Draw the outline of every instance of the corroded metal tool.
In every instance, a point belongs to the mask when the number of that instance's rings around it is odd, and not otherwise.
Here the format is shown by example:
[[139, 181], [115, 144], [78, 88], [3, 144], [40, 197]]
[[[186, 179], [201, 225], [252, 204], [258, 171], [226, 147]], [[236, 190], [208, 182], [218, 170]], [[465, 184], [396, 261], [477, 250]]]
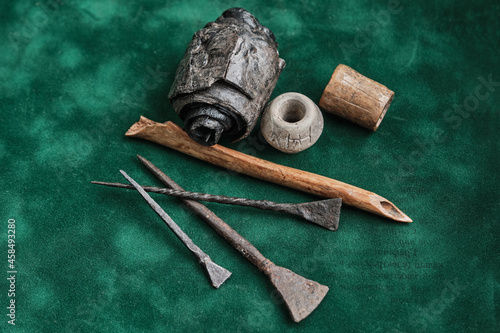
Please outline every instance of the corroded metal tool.
[[122, 170], [119, 170], [122, 174], [133, 186], [174, 233], [198, 259], [200, 264], [206, 269], [212, 284], [214, 288], [219, 288], [222, 283], [230, 277], [231, 272], [213, 262], [210, 257], [206, 254], [197, 246], [193, 242], [180, 228], [160, 206], [144, 191], [140, 185], [136, 182]]
[[[150, 192], [168, 195], [191, 200], [212, 202], [258, 208], [258, 209], [276, 211], [298, 216], [305, 220], [319, 225], [327, 229], [334, 231], [338, 229], [340, 211], [342, 199], [338, 198], [302, 203], [277, 203], [265, 200], [253, 200], [244, 198], [230, 197], [226, 196], [192, 192], [148, 186], [141, 186], [146, 192]], [[91, 183], [95, 184], [122, 188], [133, 189], [134, 187], [128, 184], [103, 182], [98, 182], [94, 181]]]
[[[276, 265], [266, 258], [248, 241], [201, 203], [191, 200], [181, 199], [185, 204], [207, 223], [239, 252], [268, 277], [273, 285], [279, 293], [284, 301], [294, 321], [299, 322], [308, 316], [321, 302], [327, 293], [329, 288], [314, 281], [305, 278], [285, 268]], [[157, 176], [164, 185], [177, 190], [183, 190], [180, 186], [145, 158], [138, 156], [142, 163], [152, 172]]]

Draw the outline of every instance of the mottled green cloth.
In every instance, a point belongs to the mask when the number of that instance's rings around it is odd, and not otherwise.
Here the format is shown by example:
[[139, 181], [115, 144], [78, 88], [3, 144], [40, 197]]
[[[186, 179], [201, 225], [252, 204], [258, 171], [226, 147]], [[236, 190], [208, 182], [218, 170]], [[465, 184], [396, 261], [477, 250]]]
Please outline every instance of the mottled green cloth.
[[[500, 332], [499, 240], [500, 94], [500, 3], [496, 1], [225, 1], [185, 1], [19, 0], [0, 3], [0, 150], [1, 194], [0, 217], [0, 332], [396, 332]], [[124, 137], [124, 133], [142, 115], [159, 122], [170, 120], [182, 125], [166, 98], [178, 64], [193, 34], [230, 7], [245, 7], [274, 32], [286, 66], [272, 95], [298, 91], [317, 103], [335, 67], [341, 62], [395, 91], [395, 98], [376, 133], [324, 112], [325, 130], [315, 146], [294, 156], [281, 153], [262, 141], [257, 127], [248, 139], [228, 145], [233, 149], [274, 162], [324, 175], [370, 190], [390, 200], [414, 220], [412, 224], [399, 223], [344, 205], [337, 233], [277, 213], [211, 203], [209, 207], [257, 247], [270, 261], [327, 286], [331, 289], [319, 307], [301, 323], [294, 323], [265, 277], [207, 225], [174, 199], [158, 195], [152, 196], [214, 261], [234, 273], [219, 290], [213, 288], [196, 260], [135, 191], [91, 185], [90, 180], [125, 182], [118, 169], [123, 169], [143, 185], [161, 185], [135, 158], [137, 153], [151, 160], [187, 190], [286, 202], [311, 201], [317, 197], [227, 171], [153, 143]], [[7, 309], [14, 300], [15, 309]]]

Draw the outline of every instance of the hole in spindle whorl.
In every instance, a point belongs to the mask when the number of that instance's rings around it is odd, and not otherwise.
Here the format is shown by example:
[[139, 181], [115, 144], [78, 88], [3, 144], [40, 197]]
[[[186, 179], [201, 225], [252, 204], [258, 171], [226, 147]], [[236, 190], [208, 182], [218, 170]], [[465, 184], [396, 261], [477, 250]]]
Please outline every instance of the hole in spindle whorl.
[[306, 106], [300, 101], [291, 99], [282, 104], [280, 111], [280, 117], [285, 121], [290, 123], [294, 123], [299, 121], [303, 119], [306, 113]]

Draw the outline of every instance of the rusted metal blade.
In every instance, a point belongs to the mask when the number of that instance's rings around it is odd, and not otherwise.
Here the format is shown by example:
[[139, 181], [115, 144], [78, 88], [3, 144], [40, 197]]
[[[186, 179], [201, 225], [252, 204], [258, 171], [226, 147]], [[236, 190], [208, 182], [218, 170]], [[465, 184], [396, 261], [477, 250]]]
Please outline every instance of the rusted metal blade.
[[269, 269], [269, 273], [267, 274], [271, 282], [278, 291], [286, 304], [292, 317], [295, 322], [299, 322], [308, 316], [321, 302], [329, 290], [329, 288], [314, 281], [305, 278], [283, 267], [275, 266]]
[[334, 199], [329, 199], [297, 204], [285, 204], [290, 211], [290, 213], [295, 210], [294, 214], [308, 221], [319, 225], [332, 231], [336, 231], [338, 229], [340, 213], [342, 202], [341, 198], [332, 198]]
[[159, 205], [146, 193], [138, 183], [129, 176], [122, 170], [120, 170], [121, 174], [127, 179], [153, 209], [175, 234], [198, 259], [200, 264], [204, 267], [207, 272], [212, 284], [215, 288], [219, 288], [222, 283], [230, 277], [231, 272], [213, 262], [210, 257], [206, 254], [197, 246], [193, 242]]
[[[308, 316], [321, 302], [327, 293], [329, 288], [314, 281], [305, 278], [285, 268], [276, 265], [266, 258], [247, 240], [205, 206], [197, 201], [180, 199], [182, 201], [236, 249], [241, 254], [253, 264], [262, 272], [267, 275], [273, 285], [282, 297], [294, 321], [299, 322]], [[166, 186], [178, 190], [184, 190], [179, 185], [148, 160], [138, 155], [138, 157], [145, 166]]]
[[208, 259], [200, 263], [206, 270], [208, 274], [212, 284], [212, 286], [218, 289], [232, 274], [231, 272], [215, 263], [208, 256]]
[[[148, 192], [163, 194], [192, 200], [213, 202], [257, 208], [263, 210], [270, 210], [295, 215], [305, 220], [316, 224], [333, 231], [338, 230], [340, 211], [342, 200], [339, 198], [328, 199], [304, 203], [277, 203], [265, 200], [256, 200], [226, 196], [176, 190], [172, 189], [147, 186], [142, 186], [143, 189]], [[128, 184], [104, 182], [92, 181], [93, 184], [130, 189], [135, 188]]]

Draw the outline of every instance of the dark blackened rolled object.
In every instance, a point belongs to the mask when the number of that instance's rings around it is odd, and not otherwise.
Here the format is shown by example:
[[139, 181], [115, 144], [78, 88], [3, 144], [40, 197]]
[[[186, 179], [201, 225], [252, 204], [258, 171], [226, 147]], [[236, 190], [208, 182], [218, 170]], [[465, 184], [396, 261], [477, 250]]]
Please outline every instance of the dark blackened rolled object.
[[176, 112], [185, 122], [185, 130], [194, 141], [207, 146], [214, 145], [223, 137], [235, 142], [250, 134], [271, 95], [280, 74], [285, 65], [285, 61], [280, 59], [274, 35], [269, 29], [259, 23], [257, 19], [243, 8], [227, 9], [215, 22], [210, 22], [202, 29], [195, 33], [178, 67], [175, 79], [169, 94], [169, 98]]

